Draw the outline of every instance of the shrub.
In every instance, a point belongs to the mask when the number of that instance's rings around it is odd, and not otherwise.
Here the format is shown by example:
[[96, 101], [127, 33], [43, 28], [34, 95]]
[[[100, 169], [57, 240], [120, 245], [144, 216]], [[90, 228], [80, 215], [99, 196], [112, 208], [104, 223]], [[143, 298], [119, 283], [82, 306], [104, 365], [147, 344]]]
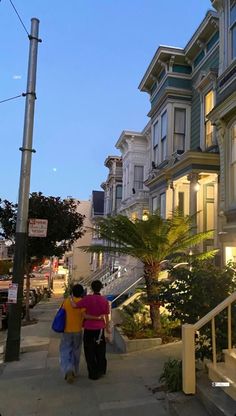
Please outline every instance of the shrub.
[[[160, 298], [165, 304], [166, 309], [170, 312], [169, 320], [180, 320], [181, 324], [187, 323], [191, 324], [196, 322], [210, 311], [232, 293], [236, 288], [236, 277], [235, 268], [230, 264], [221, 269], [216, 267], [210, 262], [198, 263], [192, 265], [191, 271], [185, 268], [176, 268], [171, 271], [170, 276], [170, 280], [162, 283], [160, 290]], [[216, 342], [218, 356], [219, 360], [222, 349], [227, 348], [227, 311], [225, 310], [215, 317], [216, 331]], [[196, 354], [198, 358], [208, 358], [212, 356], [211, 349], [211, 325], [209, 324], [201, 328], [199, 337], [197, 344]], [[234, 345], [236, 342], [236, 336], [235, 332], [236, 320], [236, 304], [232, 305], [232, 339]]]
[[182, 390], [182, 360], [170, 359], [165, 363], [164, 364], [163, 371], [159, 379], [160, 382], [164, 382], [166, 389], [171, 392], [176, 392]]

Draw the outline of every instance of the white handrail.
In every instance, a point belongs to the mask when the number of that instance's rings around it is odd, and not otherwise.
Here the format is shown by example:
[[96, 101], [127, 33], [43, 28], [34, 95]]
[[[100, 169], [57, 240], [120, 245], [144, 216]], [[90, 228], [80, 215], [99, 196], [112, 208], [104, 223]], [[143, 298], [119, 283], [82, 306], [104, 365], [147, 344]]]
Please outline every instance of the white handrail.
[[232, 348], [231, 321], [231, 306], [234, 301], [236, 301], [236, 291], [229, 296], [206, 315], [193, 325], [187, 324], [182, 325], [182, 339], [183, 343], [182, 356], [182, 363], [183, 385], [183, 390], [185, 394], [195, 394], [196, 390], [196, 380], [195, 357], [195, 335], [196, 331], [211, 321], [212, 335], [212, 340], [213, 366], [216, 366], [216, 351], [215, 316], [217, 315], [225, 309], [228, 308], [228, 349]]
[[120, 294], [111, 301], [112, 304], [114, 302], [124, 294], [136, 284], [141, 280], [143, 279], [143, 274], [141, 277], [137, 279], [134, 283], [127, 288]]
[[195, 330], [198, 330], [206, 324], [222, 311], [232, 303], [236, 300], [236, 291], [228, 297], [218, 305], [215, 308], [193, 325]]

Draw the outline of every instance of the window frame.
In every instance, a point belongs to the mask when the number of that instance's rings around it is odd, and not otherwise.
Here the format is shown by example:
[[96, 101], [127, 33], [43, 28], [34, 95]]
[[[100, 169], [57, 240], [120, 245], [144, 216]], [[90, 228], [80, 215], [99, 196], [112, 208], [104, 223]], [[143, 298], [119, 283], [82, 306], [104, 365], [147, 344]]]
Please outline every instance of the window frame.
[[[161, 192], [159, 195], [159, 200], [160, 212], [160, 216], [164, 219], [166, 219], [166, 192]], [[164, 196], [164, 205], [162, 205], [162, 199]], [[164, 214], [162, 211], [164, 208]]]
[[[187, 109], [184, 107], [178, 107], [176, 105], [173, 109], [174, 111], [174, 117], [173, 136], [173, 152], [175, 152], [179, 150], [183, 150], [183, 152], [185, 151], [186, 147], [186, 140], [187, 122]], [[176, 112], [178, 111], [184, 113], [184, 133], [182, 133], [176, 132]], [[175, 145], [175, 135], [182, 135], [183, 143], [183, 149], [177, 149]]]
[[[229, 131], [230, 139], [230, 144], [229, 149], [230, 147], [229, 160], [229, 170], [230, 186], [229, 191], [230, 189], [230, 195], [229, 193], [230, 199], [230, 203], [232, 206], [236, 206], [236, 176], [235, 178], [236, 172], [236, 119], [232, 124]], [[235, 128], [235, 134], [233, 137], [233, 131]], [[233, 160], [233, 154], [235, 154], [235, 160]], [[233, 151], [233, 147], [235, 146], [234, 153]]]
[[[153, 160], [153, 162], [156, 164], [154, 165], [158, 165], [158, 158], [159, 158], [158, 154], [159, 144], [159, 120], [156, 120], [153, 124], [152, 142]], [[155, 134], [155, 130], [157, 133], [157, 140], [155, 140], [156, 135]]]
[[[143, 190], [144, 186], [144, 166], [142, 165], [134, 165], [134, 172], [133, 183], [133, 187], [135, 191]], [[135, 168], [142, 168], [142, 181], [138, 180], [135, 180]], [[136, 188], [136, 183], [139, 184], [142, 183], [142, 185], [140, 188], [138, 184], [138, 188], [137, 186]]]
[[[236, 59], [236, 1], [235, 1], [231, 3], [233, 4], [229, 4], [229, 26], [230, 48], [230, 60], [233, 61]], [[231, 12], [234, 7], [235, 9], [235, 16], [233, 21], [231, 21]], [[234, 40], [233, 35], [235, 32], [235, 45], [233, 41]], [[234, 51], [235, 49], [235, 53]]]
[[[161, 137], [160, 135], [161, 141], [161, 162], [162, 162], [167, 159], [167, 145], [168, 127], [168, 113], [166, 108], [165, 110], [161, 115]], [[163, 121], [164, 115], [166, 118], [166, 130], [164, 136], [163, 133]]]
[[[214, 90], [215, 89], [211, 88], [204, 94], [203, 99], [204, 101], [203, 106], [204, 124], [204, 145], [205, 149], [208, 149], [214, 146], [214, 127], [211, 123], [211, 121], [207, 119], [207, 116], [214, 107], [215, 103], [215, 97]], [[206, 114], [206, 98], [211, 92], [212, 94], [212, 102], [213, 100], [212, 108]], [[207, 145], [207, 126], [211, 126], [211, 144], [209, 145]]]

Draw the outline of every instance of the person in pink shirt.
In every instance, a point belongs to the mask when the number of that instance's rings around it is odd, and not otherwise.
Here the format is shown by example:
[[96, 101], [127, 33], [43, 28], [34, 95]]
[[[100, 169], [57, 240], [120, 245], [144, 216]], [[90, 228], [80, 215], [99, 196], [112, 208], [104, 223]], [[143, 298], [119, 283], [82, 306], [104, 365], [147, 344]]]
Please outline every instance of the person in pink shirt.
[[87, 295], [80, 301], [76, 305], [77, 308], [86, 308], [86, 314], [93, 316], [93, 319], [85, 319], [83, 323], [84, 331], [84, 335], [83, 340], [85, 357], [88, 371], [88, 375], [90, 379], [95, 380], [106, 374], [107, 365], [106, 354], [106, 342], [104, 332], [105, 328], [109, 334], [109, 318], [110, 310], [109, 303], [105, 297], [101, 296], [100, 292], [103, 286], [99, 280], [92, 281], [91, 287], [94, 294]]

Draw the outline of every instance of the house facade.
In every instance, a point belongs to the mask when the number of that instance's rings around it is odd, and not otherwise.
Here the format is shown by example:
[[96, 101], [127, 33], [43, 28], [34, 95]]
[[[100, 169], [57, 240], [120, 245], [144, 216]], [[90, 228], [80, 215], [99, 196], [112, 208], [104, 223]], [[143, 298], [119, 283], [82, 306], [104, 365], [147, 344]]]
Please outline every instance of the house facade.
[[148, 125], [141, 133], [132, 131], [123, 131], [120, 136], [116, 144], [116, 148], [120, 150], [122, 156], [123, 166], [123, 174], [122, 178], [123, 182], [123, 187], [122, 198], [119, 212], [123, 215], [125, 215], [134, 220], [138, 218], [141, 219], [147, 215], [149, 211], [149, 191], [145, 184], [145, 180], [148, 176], [150, 164], [149, 156], [150, 138], [150, 126]]
[[[108, 157], [104, 163], [109, 169], [108, 179], [102, 186], [105, 192], [105, 215], [114, 215], [118, 213], [128, 216], [132, 220], [145, 218], [148, 213], [153, 213], [158, 209], [163, 218], [167, 218], [177, 207], [185, 215], [195, 215], [195, 224], [198, 232], [214, 230], [213, 237], [203, 243], [204, 250], [219, 249], [219, 253], [216, 257], [216, 264], [223, 264], [230, 260], [236, 261], [236, 42], [236, 0], [212, 0], [213, 10], [208, 11], [203, 20], [185, 47], [159, 46], [139, 85], [139, 90], [148, 94], [150, 101], [149, 121], [146, 127], [140, 132], [126, 130], [122, 132], [115, 146], [121, 153], [121, 157]], [[123, 193], [117, 206], [117, 194], [114, 190], [118, 182]], [[116, 178], [112, 172], [117, 162], [122, 170]]]
[[218, 74], [219, 48], [219, 19], [217, 13], [210, 10], [184, 49], [180, 48], [160, 46], [157, 50], [139, 86], [140, 90], [149, 94], [151, 107], [149, 114], [151, 126], [151, 158], [150, 173], [145, 183], [149, 190], [149, 210], [154, 213], [157, 208], [165, 219], [177, 206], [185, 214], [194, 215], [197, 211], [196, 224], [198, 231], [204, 231], [215, 229], [214, 238], [205, 242], [206, 248], [218, 247], [218, 187], [220, 168], [220, 159], [215, 127], [211, 123], [206, 117], [213, 107], [216, 100], [216, 82]]
[[216, 95], [215, 104], [212, 110], [208, 115], [208, 119], [214, 127], [219, 148], [220, 158], [220, 177], [219, 200], [219, 227], [220, 245], [222, 248], [222, 260], [225, 264], [228, 261], [236, 261], [236, 2], [231, 0], [212, 0], [212, 4], [218, 12], [219, 18], [219, 72], [216, 84]]
[[119, 156], [108, 156], [103, 164], [109, 169], [107, 180], [100, 185], [104, 191], [104, 216], [115, 215], [119, 211], [121, 203], [122, 197], [122, 187], [123, 183], [122, 178], [123, 173], [122, 168], [122, 158]]

